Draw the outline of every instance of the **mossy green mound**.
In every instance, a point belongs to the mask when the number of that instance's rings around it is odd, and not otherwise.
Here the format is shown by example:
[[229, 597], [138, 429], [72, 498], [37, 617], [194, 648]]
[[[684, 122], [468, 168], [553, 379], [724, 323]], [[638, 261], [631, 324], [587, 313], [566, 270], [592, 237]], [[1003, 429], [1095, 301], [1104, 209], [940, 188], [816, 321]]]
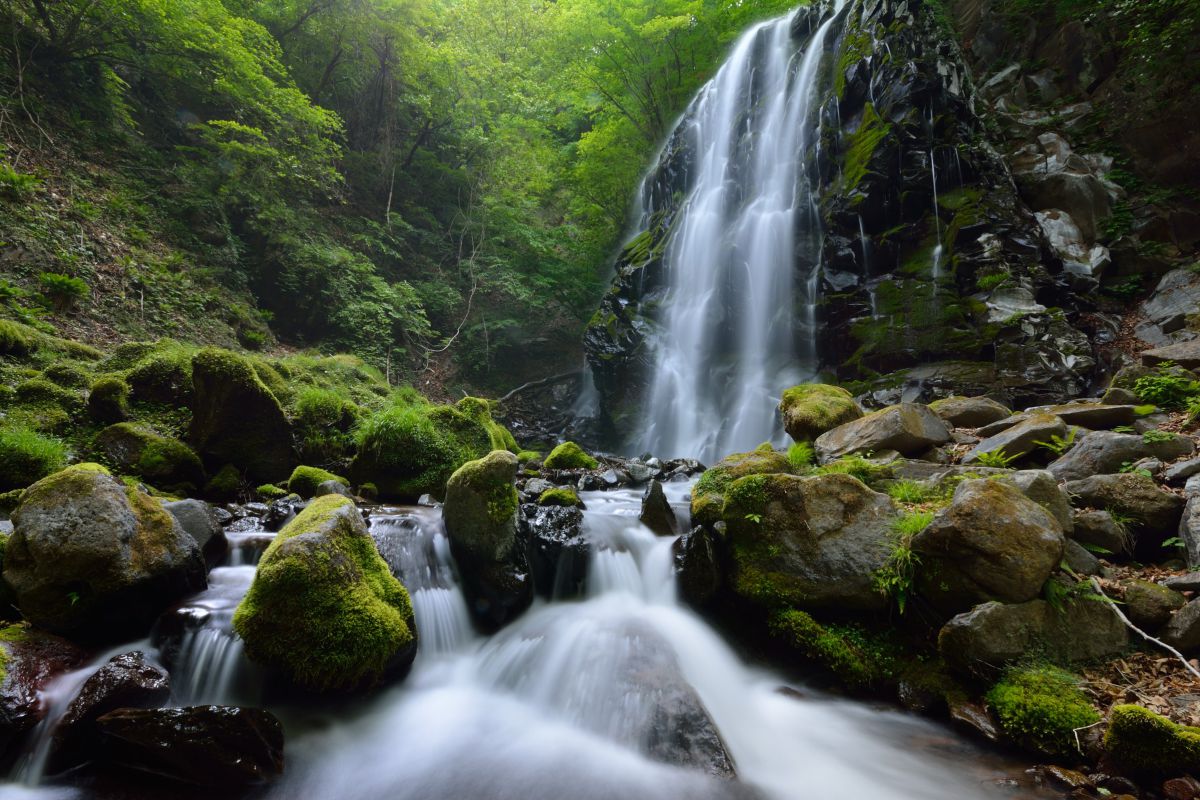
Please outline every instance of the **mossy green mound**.
[[290, 493], [285, 489], [272, 484], [265, 484], [256, 487], [255, 494], [261, 499], [269, 502], [275, 500], [285, 497]]
[[390, 672], [403, 666], [415, 650], [415, 625], [408, 593], [381, 558], [356, 506], [344, 496], [330, 495], [316, 499], [277, 535], [263, 555], [251, 588], [234, 614], [234, 628], [245, 643], [248, 657], [278, 671], [299, 686], [314, 691], [349, 690], [377, 684]]
[[292, 473], [287, 484], [287, 489], [305, 498], [313, 497], [316, 493], [319, 485], [327, 481], [334, 481], [348, 487], [350, 484], [348, 480], [331, 472], [319, 468], [307, 466], [298, 466]]
[[[136, 356], [125, 373], [124, 378], [131, 388], [133, 401], [141, 403], [155, 403], [181, 407], [189, 405], [193, 396], [192, 361], [193, 349], [173, 340], [164, 339], [137, 350], [130, 349], [129, 356]], [[111, 363], [122, 364], [126, 361], [120, 357], [110, 360]]]
[[481, 457], [492, 451], [492, 436], [478, 418], [464, 413], [456, 407], [397, 402], [376, 413], [362, 423], [357, 430], [358, 452], [351, 468], [352, 477], [358, 482], [375, 484], [383, 500], [413, 500], [426, 493], [439, 497], [444, 497], [446, 482], [454, 471], [467, 462]]
[[174, 439], [160, 435], [142, 426], [132, 423], [118, 423], [107, 428], [96, 436], [95, 445], [121, 474], [135, 475], [156, 486], [165, 488], [189, 486], [191, 491], [204, 484], [204, 472], [199, 457], [186, 445]]
[[238, 500], [243, 488], [244, 482], [238, 469], [232, 465], [226, 464], [212, 476], [204, 488], [205, 497], [215, 502], [233, 502]]
[[291, 428], [278, 401], [247, 360], [231, 352], [209, 347], [192, 358], [193, 408], [190, 437], [198, 452], [211, 464], [231, 464], [242, 470], [253, 482], [268, 482], [289, 474], [294, 464]]
[[866, 689], [888, 678], [893, 668], [893, 655], [889, 649], [870, 641], [860, 630], [822, 625], [807, 613], [793, 609], [784, 609], [775, 613], [769, 620], [769, 629], [772, 637], [808, 660], [820, 666], [836, 677], [841, 684], [852, 689]]
[[131, 395], [131, 387], [120, 377], [110, 375], [99, 378], [92, 385], [87, 400], [89, 415], [97, 422], [109, 424], [125, 421], [131, 416], [128, 405]]
[[796, 442], [811, 441], [821, 434], [844, 423], [861, 417], [862, 413], [850, 392], [840, 387], [826, 384], [800, 384], [784, 391], [779, 406], [787, 432]]
[[492, 405], [488, 400], [475, 397], [464, 397], [456, 403], [456, 408], [468, 416], [477, 421], [487, 430], [492, 450], [506, 450], [517, 453], [520, 449], [513, 435], [502, 425], [495, 421], [492, 416]]
[[547, 469], [559, 470], [564, 469], [596, 469], [599, 465], [598, 461], [573, 442], [568, 441], [557, 446], [549, 453], [542, 465]]
[[1078, 753], [1074, 730], [1092, 725], [1100, 719], [1100, 715], [1080, 690], [1078, 679], [1070, 673], [1053, 666], [1014, 667], [987, 693], [987, 701], [996, 714], [1006, 733], [1020, 744], [1047, 755], [1064, 756]]
[[753, 451], [728, 455], [721, 461], [704, 472], [693, 488], [691, 504], [692, 524], [711, 524], [720, 520], [726, 491], [735, 480], [755, 474], [793, 473], [793, 468], [785, 454], [775, 452], [769, 443], [765, 443]]
[[11, 425], [0, 425], [0, 492], [6, 492], [27, 486], [63, 468], [66, 464], [67, 448], [60, 440], [40, 434], [23, 426]]
[[1108, 760], [1121, 771], [1131, 776], [1148, 779], [1170, 777], [1200, 771], [1200, 728], [1179, 725], [1160, 715], [1137, 705], [1119, 705], [1112, 709], [1104, 743]]
[[571, 507], [582, 506], [583, 504], [577, 493], [571, 488], [558, 487], [558, 488], [549, 489], [541, 493], [537, 500], [538, 505], [545, 506], [564, 506]]
[[495, 450], [483, 458], [468, 462], [455, 471], [447, 483], [446, 498], [443, 511], [448, 536], [454, 545], [474, 557], [496, 562], [503, 560], [512, 549], [517, 527], [518, 494], [513, 482], [517, 471], [518, 463], [515, 455], [505, 450]]

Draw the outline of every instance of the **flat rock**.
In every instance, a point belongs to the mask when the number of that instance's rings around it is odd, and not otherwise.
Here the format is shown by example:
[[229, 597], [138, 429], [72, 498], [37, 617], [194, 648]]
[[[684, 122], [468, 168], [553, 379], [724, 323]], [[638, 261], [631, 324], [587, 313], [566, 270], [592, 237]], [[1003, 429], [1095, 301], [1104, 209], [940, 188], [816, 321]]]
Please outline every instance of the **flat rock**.
[[971, 397], [954, 396], [931, 402], [928, 407], [954, 428], [977, 428], [1009, 417], [1012, 413], [1009, 408], [990, 398], [983, 396]]
[[1134, 404], [1111, 404], [1088, 402], [1077, 402], [1065, 404], [1029, 408], [1027, 414], [1053, 414], [1069, 425], [1076, 425], [1090, 429], [1105, 429], [1125, 425], [1131, 425], [1137, 417]]
[[1146, 366], [1155, 366], [1164, 362], [1172, 362], [1186, 369], [1195, 369], [1200, 367], [1200, 340], [1191, 340], [1163, 346], [1145, 351], [1140, 355], [1141, 363]]
[[1049, 465], [1048, 470], [1057, 480], [1064, 481], [1078, 480], [1094, 475], [1119, 472], [1124, 464], [1151, 457], [1164, 461], [1172, 461], [1193, 452], [1194, 446], [1190, 438], [1173, 434], [1170, 439], [1147, 441], [1143, 436], [1109, 431], [1094, 431], [1085, 435], [1069, 451]]
[[983, 440], [963, 457], [962, 464], [972, 464], [978, 461], [982, 453], [998, 453], [1002, 451], [1005, 456], [1012, 458], [1019, 458], [1028, 454], [1038, 447], [1040, 442], [1050, 442], [1054, 436], [1065, 438], [1068, 434], [1067, 426], [1058, 416], [1044, 414], [1036, 414]]
[[841, 425], [819, 436], [814, 443], [819, 459], [824, 463], [852, 453], [879, 452], [891, 449], [905, 456], [917, 455], [930, 448], [951, 441], [950, 429], [946, 422], [926, 406], [912, 403], [902, 403], [869, 414], [861, 418]]

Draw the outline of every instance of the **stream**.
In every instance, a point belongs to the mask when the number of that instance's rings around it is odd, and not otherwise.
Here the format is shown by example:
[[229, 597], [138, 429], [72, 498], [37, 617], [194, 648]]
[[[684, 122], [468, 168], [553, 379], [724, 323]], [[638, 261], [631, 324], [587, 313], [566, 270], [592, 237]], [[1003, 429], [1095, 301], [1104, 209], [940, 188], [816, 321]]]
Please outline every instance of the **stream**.
[[[676, 600], [670, 537], [658, 537], [638, 521], [640, 491], [585, 492], [585, 531], [594, 552], [582, 599], [539, 602], [511, 625], [487, 638], [473, 632], [437, 508], [374, 508], [369, 521], [380, 551], [411, 592], [421, 645], [412, 672], [403, 683], [351, 708], [276, 708], [287, 729], [287, 770], [269, 798], [474, 798], [528, 800], [623, 798], [872, 798], [876, 800], [954, 800], [1050, 797], [1013, 785], [1021, 767], [981, 750], [939, 724], [897, 710], [833, 697], [743, 662], [715, 630]], [[240, 546], [234, 534], [229, 561], [210, 573], [210, 587], [185, 605], [202, 619], [184, 639], [173, 678], [173, 703], [245, 703], [262, 683], [229, 627], [233, 608], [250, 583], [257, 547]], [[51, 722], [40, 727], [0, 798], [88, 798], [41, 775]], [[50, 721], [59, 717], [87, 676], [114, 653], [137, 648], [159, 656], [145, 641], [109, 651], [86, 668], [58, 678], [45, 692]], [[668, 497], [682, 512], [689, 484], [667, 483]], [[738, 779], [722, 777], [731, 765]]]

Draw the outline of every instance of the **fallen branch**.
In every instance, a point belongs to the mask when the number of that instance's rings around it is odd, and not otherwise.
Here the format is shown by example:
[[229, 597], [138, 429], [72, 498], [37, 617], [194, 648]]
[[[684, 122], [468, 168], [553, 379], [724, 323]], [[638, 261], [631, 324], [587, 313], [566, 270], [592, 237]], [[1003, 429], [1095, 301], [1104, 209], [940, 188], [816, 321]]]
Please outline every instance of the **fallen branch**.
[[537, 380], [528, 382], [512, 390], [503, 396], [499, 398], [497, 402], [504, 402], [510, 399], [516, 395], [530, 389], [559, 382], [575, 376], [581, 371], [578, 369]]
[[1184, 666], [1196, 679], [1200, 681], [1200, 670], [1193, 666], [1179, 650], [1150, 635], [1134, 625], [1115, 603], [1105, 594], [1098, 580], [1094, 576], [1090, 581], [1094, 590], [1107, 601], [1117, 615], [1126, 626], [1144, 639], [1161, 647], [1177, 657]]

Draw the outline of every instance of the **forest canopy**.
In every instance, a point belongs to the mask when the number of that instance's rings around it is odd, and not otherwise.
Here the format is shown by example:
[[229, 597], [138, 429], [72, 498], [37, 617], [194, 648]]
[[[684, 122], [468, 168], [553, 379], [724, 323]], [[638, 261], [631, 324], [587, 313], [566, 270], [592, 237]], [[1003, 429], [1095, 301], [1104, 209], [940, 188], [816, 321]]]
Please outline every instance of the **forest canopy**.
[[[607, 263], [624, 230], [628, 204], [645, 165], [694, 90], [713, 73], [725, 47], [753, 18], [782, 13], [791, 3], [712, 0], [128, 0], [11, 0], [0, 13], [5, 85], [2, 123], [23, 131], [0, 158], [15, 177], [24, 149], [70, 141], [91, 159], [98, 153], [126, 179], [186, 256], [184, 267], [253, 298], [236, 323], [246, 345], [272, 333], [292, 343], [348, 350], [403, 372], [446, 361], [478, 383], [508, 384], [517, 365], [577, 351], [576, 340], [606, 278]], [[87, 266], [68, 264], [55, 269], [87, 281]]]

